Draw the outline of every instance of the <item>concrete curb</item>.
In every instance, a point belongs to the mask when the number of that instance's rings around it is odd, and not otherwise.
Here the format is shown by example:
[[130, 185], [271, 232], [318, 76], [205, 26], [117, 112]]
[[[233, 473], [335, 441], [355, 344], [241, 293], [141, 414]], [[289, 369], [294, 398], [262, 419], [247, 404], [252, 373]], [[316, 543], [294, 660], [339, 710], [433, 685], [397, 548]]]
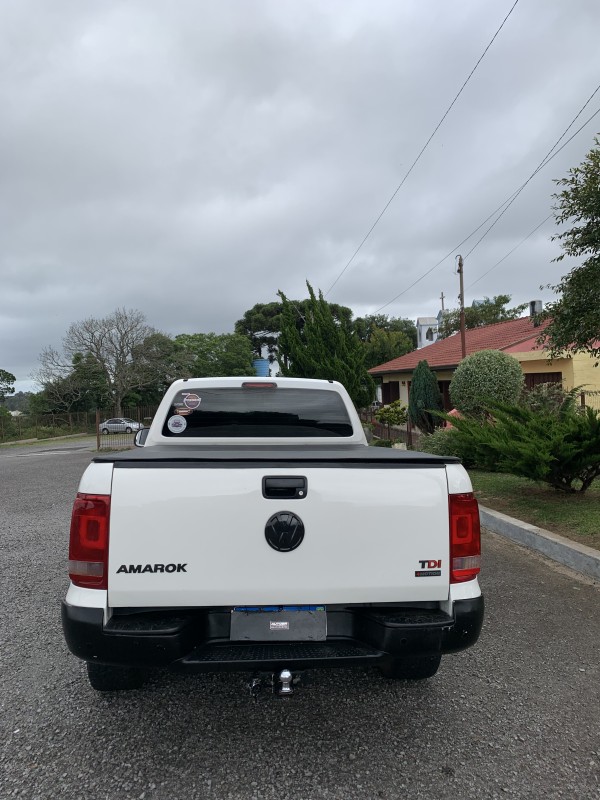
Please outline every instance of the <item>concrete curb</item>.
[[38, 444], [60, 440], [83, 437], [87, 437], [88, 438], [97, 436], [95, 434], [77, 433], [53, 437], [41, 438], [34, 438], [22, 440], [12, 440], [8, 442], [4, 442], [0, 443], [0, 447], [5, 446], [9, 446], [25, 444], [38, 443]]
[[551, 559], [596, 580], [600, 580], [600, 551], [565, 538], [559, 535], [513, 518], [480, 505], [480, 517], [482, 526], [493, 532], [501, 535], [538, 552]]

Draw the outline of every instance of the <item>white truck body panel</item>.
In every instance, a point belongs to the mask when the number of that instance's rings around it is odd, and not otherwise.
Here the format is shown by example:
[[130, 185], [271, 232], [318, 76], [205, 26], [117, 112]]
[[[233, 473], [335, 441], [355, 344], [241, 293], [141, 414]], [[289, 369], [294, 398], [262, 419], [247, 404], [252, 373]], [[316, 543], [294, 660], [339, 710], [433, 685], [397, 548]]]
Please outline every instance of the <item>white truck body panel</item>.
[[86, 662], [90, 684], [99, 691], [138, 688], [147, 669], [155, 667], [193, 673], [220, 670], [272, 672], [271, 687], [281, 694], [288, 693], [293, 674], [312, 668], [377, 665], [388, 678], [425, 679], [436, 673], [442, 654], [463, 650], [476, 642], [483, 622], [484, 604], [478, 581], [480, 546], [478, 509], [467, 474], [456, 458], [368, 447], [362, 425], [345, 388], [331, 381], [243, 378], [177, 380], [167, 391], [149, 430], [140, 431], [133, 452], [99, 454], [83, 475], [73, 510], [69, 550], [70, 587], [60, 610], [66, 642], [72, 653]]
[[461, 464], [447, 464], [445, 468], [448, 481], [448, 494], [465, 494], [473, 491], [472, 485], [468, 474]]
[[[108, 604], [112, 607], [214, 606], [424, 601], [445, 601], [449, 595], [448, 487], [445, 468], [354, 468], [334, 467], [280, 468], [266, 467], [176, 468], [159, 465], [113, 469], [110, 531]], [[301, 518], [305, 527], [305, 539], [296, 551], [283, 553], [271, 549], [265, 538], [265, 525], [272, 514], [290, 510]], [[269, 499], [262, 496], [261, 483], [263, 475], [304, 475], [308, 481], [308, 495], [301, 500]], [[170, 574], [117, 572], [122, 565], [186, 564], [185, 571]], [[442, 560], [441, 576], [416, 577], [420, 560]]]
[[[185, 379], [175, 381], [167, 391], [158, 408], [143, 447], [164, 446], [172, 446], [178, 449], [198, 445], [198, 440], [181, 435], [174, 439], [162, 435], [162, 423], [174, 398], [180, 391], [185, 390], [192, 392], [196, 389], [239, 387], [245, 382], [250, 381], [254, 384], [267, 384], [276, 383], [278, 392], [294, 389], [315, 390], [332, 392], [341, 397], [353, 427], [353, 434], [337, 441], [346, 445], [367, 444], [363, 428], [357, 413], [344, 386], [340, 382], [294, 378], [251, 378], [226, 377], [220, 378]], [[264, 436], [258, 437], [245, 436], [241, 438], [228, 437], [225, 441], [221, 438], [203, 437], [202, 444], [208, 446], [218, 444], [237, 445], [283, 445], [281, 438]], [[331, 438], [309, 437], [294, 437], [294, 444], [306, 444], [312, 447], [321, 444], [331, 446]]]

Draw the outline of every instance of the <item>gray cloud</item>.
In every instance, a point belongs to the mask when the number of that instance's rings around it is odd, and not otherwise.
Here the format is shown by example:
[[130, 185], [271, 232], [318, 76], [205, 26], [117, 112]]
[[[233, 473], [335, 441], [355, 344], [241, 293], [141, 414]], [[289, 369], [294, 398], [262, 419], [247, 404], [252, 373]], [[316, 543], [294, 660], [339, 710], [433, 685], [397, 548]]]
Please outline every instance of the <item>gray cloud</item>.
[[[167, 332], [228, 331], [249, 306], [274, 299], [279, 287], [292, 296], [303, 296], [305, 279], [325, 290], [332, 284], [401, 180], [511, 5], [463, 0], [453, 3], [341, 2], [181, 2], [167, 6], [154, 0], [86, 4], [64, 1], [23, 0], [0, 9], [0, 221], [0, 366], [26, 382], [44, 345], [58, 345], [70, 322], [125, 306], [143, 310], [150, 324]], [[595, 0], [550, 5], [540, 0], [519, 4], [430, 146], [359, 254], [328, 296], [362, 314], [375, 310], [405, 289], [464, 238], [529, 176], [597, 85], [600, 67], [597, 39], [600, 11]], [[466, 286], [487, 271], [550, 213], [553, 180], [583, 159], [600, 127], [599, 116], [536, 177], [466, 263]], [[551, 220], [500, 266], [467, 291], [467, 300], [506, 291], [517, 302], [552, 294], [537, 287], [558, 280], [566, 265], [550, 263], [558, 252]], [[437, 312], [441, 290], [453, 306], [458, 289], [451, 258], [384, 310], [411, 318]], [[600, 93], [580, 120], [600, 107]]]

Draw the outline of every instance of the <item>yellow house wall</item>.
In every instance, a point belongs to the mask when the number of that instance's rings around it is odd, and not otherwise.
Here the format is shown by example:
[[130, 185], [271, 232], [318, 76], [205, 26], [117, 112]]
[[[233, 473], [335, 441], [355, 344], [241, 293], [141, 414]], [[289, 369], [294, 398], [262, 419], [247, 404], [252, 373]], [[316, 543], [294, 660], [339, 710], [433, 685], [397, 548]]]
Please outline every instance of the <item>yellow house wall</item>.
[[600, 366], [595, 367], [596, 359], [582, 354], [577, 354], [573, 359], [573, 382], [574, 386], [582, 386], [585, 392], [600, 391]]
[[408, 405], [408, 382], [412, 377], [412, 373], [401, 373], [396, 374], [383, 375], [383, 384], [396, 382], [400, 383], [399, 391], [400, 391], [399, 399], [404, 405]]
[[[571, 358], [562, 358], [549, 360], [538, 352], [529, 351], [521, 353], [509, 353], [519, 361], [525, 374], [535, 374], [551, 372], [561, 372], [563, 377], [563, 386], [567, 391], [577, 386], [583, 386], [586, 392], [600, 391], [600, 366], [594, 367], [596, 360], [588, 355], [580, 353], [575, 355]], [[408, 373], [393, 373], [382, 376], [383, 383], [400, 382], [400, 399], [403, 404], [408, 404], [408, 383], [413, 379], [413, 372]], [[433, 369], [439, 381], [450, 381], [454, 375], [454, 370], [437, 370]]]
[[511, 353], [520, 363], [525, 374], [535, 374], [553, 372], [561, 372], [563, 379], [563, 386], [566, 390], [573, 388], [573, 360], [564, 358], [551, 360], [540, 356], [540, 352], [527, 352], [523, 353]]
[[[408, 405], [408, 384], [412, 381], [413, 373], [400, 373], [384, 375], [382, 383], [399, 382], [400, 384], [399, 390], [400, 394], [399, 399], [404, 405]], [[448, 381], [452, 379], [453, 371], [447, 370], [437, 371], [433, 369], [438, 381]]]
[[540, 359], [539, 353], [526, 352], [513, 354], [520, 362], [525, 373], [539, 373], [557, 371], [561, 371], [563, 376], [563, 386], [567, 391], [577, 386], [585, 386], [587, 391], [600, 391], [600, 367], [595, 367], [596, 359], [584, 353], [578, 353], [569, 358], [555, 359], [551, 361]]

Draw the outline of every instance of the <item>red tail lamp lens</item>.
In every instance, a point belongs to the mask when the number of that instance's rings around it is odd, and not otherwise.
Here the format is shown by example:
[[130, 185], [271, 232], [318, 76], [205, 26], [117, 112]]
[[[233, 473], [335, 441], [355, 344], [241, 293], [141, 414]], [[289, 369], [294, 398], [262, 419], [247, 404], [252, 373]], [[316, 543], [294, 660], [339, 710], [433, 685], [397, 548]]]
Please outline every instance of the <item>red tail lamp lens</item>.
[[480, 572], [481, 552], [479, 511], [477, 501], [472, 493], [449, 495], [450, 539], [451, 571], [450, 582], [457, 583], [472, 580]]
[[88, 588], [107, 589], [110, 496], [78, 493], [73, 506], [70, 533], [69, 556], [69, 577], [75, 585]]

